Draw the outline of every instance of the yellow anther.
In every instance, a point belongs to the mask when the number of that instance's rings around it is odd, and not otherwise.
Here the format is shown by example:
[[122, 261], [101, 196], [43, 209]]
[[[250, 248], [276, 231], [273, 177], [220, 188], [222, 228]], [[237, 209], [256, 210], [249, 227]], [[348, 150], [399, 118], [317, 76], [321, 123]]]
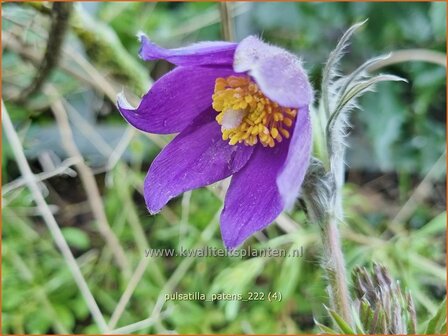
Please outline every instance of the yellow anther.
[[290, 137], [290, 133], [287, 129], [293, 125], [293, 121], [298, 113], [298, 109], [285, 108], [272, 101], [263, 94], [256, 84], [247, 76], [242, 75], [216, 79], [214, 93], [212, 97], [213, 102], [212, 106], [218, 113], [216, 120], [222, 127], [222, 136], [223, 140], [228, 140], [230, 145], [241, 143], [252, 146], [259, 142], [266, 147], [274, 147], [276, 143]]
[[283, 122], [286, 126], [291, 127], [292, 125], [292, 120], [288, 118], [284, 118], [283, 121]]
[[235, 145], [238, 141], [237, 137], [232, 137], [230, 141], [229, 142], [230, 145]]
[[289, 138], [290, 134], [289, 133], [286, 129], [280, 129], [280, 131], [283, 135], [285, 138]]

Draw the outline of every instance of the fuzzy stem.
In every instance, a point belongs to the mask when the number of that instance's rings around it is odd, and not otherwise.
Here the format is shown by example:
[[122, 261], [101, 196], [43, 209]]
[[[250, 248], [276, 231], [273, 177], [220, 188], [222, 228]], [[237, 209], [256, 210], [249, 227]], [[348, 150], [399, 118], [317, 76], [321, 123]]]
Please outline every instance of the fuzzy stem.
[[342, 202], [343, 194], [343, 188], [345, 180], [345, 153], [346, 151], [344, 146], [340, 151], [340, 155], [335, 162], [335, 166], [333, 167], [333, 171], [335, 182], [335, 186], [336, 190], [335, 193], [334, 206], [335, 212], [334, 217], [336, 218], [343, 219], [344, 213]]
[[344, 258], [340, 242], [340, 236], [338, 226], [338, 221], [336, 216], [330, 216], [326, 224], [322, 229], [322, 237], [324, 253], [324, 267], [327, 274], [329, 285], [328, 289], [334, 309], [343, 317], [346, 322], [351, 324], [352, 320], [351, 316], [350, 299], [347, 283], [347, 279]]
[[[348, 284], [346, 273], [344, 257], [342, 251], [340, 240], [340, 235], [338, 225], [338, 219], [337, 212], [343, 208], [338, 205], [334, 204], [332, 211], [326, 213], [316, 205], [315, 189], [311, 189], [305, 188], [303, 196], [308, 210], [308, 215], [311, 221], [318, 224], [321, 229], [321, 236], [323, 247], [323, 259], [322, 266], [326, 273], [328, 284], [328, 293], [330, 297], [330, 302], [333, 309], [348, 323], [352, 324], [351, 307], [351, 302], [347, 284]], [[338, 195], [337, 199], [341, 199]]]
[[[344, 184], [345, 170], [344, 158], [345, 154], [345, 148], [344, 144], [339, 143], [331, 135], [327, 139], [329, 142], [327, 146], [328, 167], [318, 165], [309, 170], [302, 193], [307, 209], [309, 218], [312, 223], [318, 224], [321, 230], [321, 236], [323, 247], [322, 267], [326, 273], [328, 284], [328, 293], [332, 307], [347, 323], [352, 324], [351, 305], [351, 301], [349, 291], [344, 258], [340, 241], [339, 224], [344, 215], [342, 203], [343, 197], [342, 193]], [[321, 125], [322, 120], [318, 120], [318, 125]], [[325, 138], [324, 133], [320, 136]]]

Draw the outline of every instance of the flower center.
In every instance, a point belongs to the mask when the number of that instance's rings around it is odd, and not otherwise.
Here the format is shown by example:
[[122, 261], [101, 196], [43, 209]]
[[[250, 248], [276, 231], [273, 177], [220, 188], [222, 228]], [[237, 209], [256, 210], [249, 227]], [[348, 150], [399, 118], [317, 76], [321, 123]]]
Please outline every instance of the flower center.
[[252, 146], [259, 142], [264, 146], [274, 147], [277, 142], [281, 142], [283, 138], [290, 138], [290, 129], [297, 114], [298, 110], [280, 106], [265, 96], [254, 82], [247, 76], [231, 76], [226, 78], [217, 78], [215, 84], [214, 93], [212, 97], [213, 101], [213, 108], [219, 113], [216, 117], [217, 122], [221, 125], [222, 136], [223, 140], [229, 140], [230, 145], [241, 143]]

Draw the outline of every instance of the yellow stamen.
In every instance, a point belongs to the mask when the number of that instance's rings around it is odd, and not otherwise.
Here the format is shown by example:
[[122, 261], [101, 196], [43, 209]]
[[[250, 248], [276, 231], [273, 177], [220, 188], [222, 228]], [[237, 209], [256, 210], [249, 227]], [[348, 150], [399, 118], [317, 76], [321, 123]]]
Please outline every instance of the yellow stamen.
[[254, 82], [247, 76], [232, 76], [225, 78], [216, 78], [214, 93], [212, 97], [213, 101], [213, 108], [219, 113], [216, 117], [217, 122], [221, 125], [223, 140], [228, 140], [230, 145], [241, 143], [252, 146], [259, 142], [265, 147], [273, 147], [284, 139], [290, 137], [290, 132], [288, 131], [292, 126], [299, 110], [280, 106], [265, 96]]

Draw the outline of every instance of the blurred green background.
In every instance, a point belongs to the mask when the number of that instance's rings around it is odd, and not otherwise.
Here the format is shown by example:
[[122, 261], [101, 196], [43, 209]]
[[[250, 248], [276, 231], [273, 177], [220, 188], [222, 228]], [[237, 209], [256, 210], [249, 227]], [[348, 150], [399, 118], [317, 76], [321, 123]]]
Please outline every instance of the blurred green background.
[[[221, 39], [219, 4], [213, 3], [75, 3], [59, 66], [51, 74], [44, 87], [25, 102], [17, 103], [15, 98], [32, 79], [45, 49], [50, 23], [50, 6], [43, 4], [2, 4], [2, 96], [35, 173], [51, 172], [69, 159], [52, 112], [55, 101], [61, 101], [69, 119], [76, 145], [96, 179], [108, 221], [128, 261], [120, 267], [98, 230], [84, 189], [74, 166], [40, 183], [42, 190], [106, 320], [114, 315], [114, 328], [144, 320], [159, 310], [162, 314], [156, 321], [132, 330], [138, 333], [174, 332], [183, 333], [318, 333], [312, 318], [328, 324], [323, 304], [328, 302], [322, 270], [319, 266], [321, 249], [318, 228], [308, 223], [299, 201], [293, 212], [244, 244], [256, 248], [305, 248], [304, 258], [144, 258], [144, 248], [223, 247], [218, 226], [219, 213], [224, 192], [221, 185], [194, 191], [174, 200], [157, 217], [146, 213], [142, 193], [143, 179], [152, 159], [170, 138], [142, 134], [130, 129], [114, 107], [115, 94], [123, 89], [133, 102], [146, 91], [151, 83], [172, 68], [164, 61], [145, 63], [138, 59], [137, 33], [142, 30], [154, 41], [166, 47], [176, 47], [197, 41]], [[353, 112], [349, 140], [347, 184], [345, 190], [346, 220], [341, 229], [348, 270], [375, 261], [386, 265], [396, 280], [411, 291], [416, 303], [419, 325], [434, 313], [445, 295], [446, 271], [445, 259], [446, 201], [445, 175], [446, 71], [444, 67], [422, 62], [408, 62], [381, 69], [408, 79], [408, 84], [384, 83], [360, 100], [362, 111]], [[397, 50], [419, 48], [445, 52], [446, 38], [446, 3], [239, 3], [231, 5], [236, 39], [240, 40], [251, 33], [261, 35], [265, 40], [291, 50], [303, 59], [318, 96], [322, 66], [341, 35], [351, 24], [369, 18], [368, 24], [355, 35], [341, 66], [341, 73], [348, 73], [370, 57]], [[27, 189], [14, 183], [20, 176], [11, 148], [3, 135], [2, 150], [2, 309], [3, 333], [95, 333], [99, 332], [68, 269]], [[283, 297], [281, 302], [202, 302], [190, 301], [168, 302], [161, 307], [155, 305], [163, 288], [172, 292], [233, 293], [280, 291]], [[133, 280], [135, 286], [122, 312], [116, 311], [123, 293]]]

